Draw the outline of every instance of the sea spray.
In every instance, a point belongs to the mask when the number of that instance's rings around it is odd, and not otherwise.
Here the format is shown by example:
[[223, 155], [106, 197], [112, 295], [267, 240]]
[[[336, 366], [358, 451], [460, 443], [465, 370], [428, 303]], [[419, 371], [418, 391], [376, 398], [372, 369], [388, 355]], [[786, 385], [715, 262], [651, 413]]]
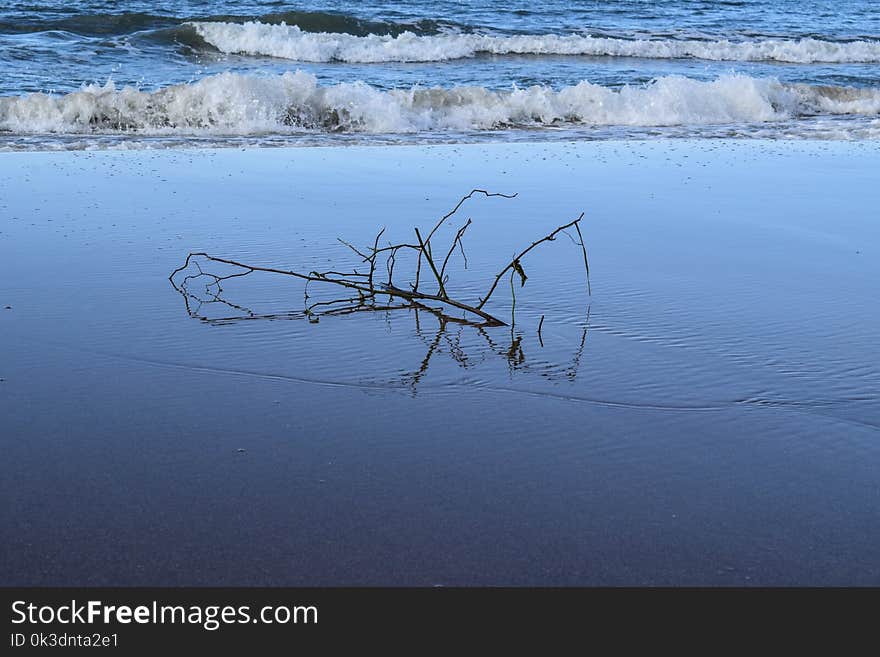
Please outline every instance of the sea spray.
[[0, 98], [0, 130], [17, 134], [55, 133], [62, 134], [107, 133], [253, 135], [274, 132], [352, 132], [372, 134], [534, 128], [568, 125], [591, 126], [663, 126], [765, 123], [819, 115], [880, 115], [880, 90], [782, 83], [777, 80], [732, 73], [707, 82], [674, 75], [662, 77], [648, 84], [614, 89], [585, 81], [556, 90], [543, 85], [497, 91], [473, 86], [442, 88], [415, 87], [384, 91], [361, 82], [320, 85], [316, 76], [300, 71], [273, 76], [225, 73], [151, 92], [112, 84], [90, 85], [67, 95], [34, 94]]
[[503, 55], [577, 55], [669, 59], [692, 58], [719, 61], [772, 61], [794, 63], [880, 63], [880, 40], [831, 41], [813, 38], [791, 39], [714, 40], [678, 39], [631, 39], [573, 34], [496, 35], [451, 33], [431, 35], [421, 35], [408, 31], [398, 35], [374, 34], [359, 36], [345, 33], [308, 32], [295, 25], [262, 23], [194, 22], [192, 26], [203, 40], [221, 52], [274, 57], [306, 62], [380, 63], [385, 62], [433, 62], [469, 58], [480, 54]]

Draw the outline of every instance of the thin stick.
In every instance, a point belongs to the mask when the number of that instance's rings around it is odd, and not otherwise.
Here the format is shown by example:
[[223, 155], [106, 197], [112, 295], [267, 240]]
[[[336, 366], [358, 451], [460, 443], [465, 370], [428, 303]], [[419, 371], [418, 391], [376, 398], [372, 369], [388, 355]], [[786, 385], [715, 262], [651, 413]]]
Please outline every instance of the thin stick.
[[472, 191], [460, 199], [456, 206], [449, 212], [439, 219], [428, 235], [426, 242], [429, 243], [434, 234], [446, 220], [453, 216], [464, 203], [466, 201], [474, 196], [474, 194], [482, 194], [486, 197], [500, 197], [510, 199], [515, 198], [517, 194], [490, 193], [482, 189], [473, 189]]
[[465, 232], [472, 222], [471, 218], [468, 218], [467, 222], [458, 230], [455, 237], [445, 258], [440, 271], [440, 276], [443, 277], [447, 265], [451, 256], [455, 249], [457, 243], [461, 249], [461, 251], [464, 261], [466, 269], [467, 267], [467, 259], [465, 255], [461, 240]]
[[487, 294], [480, 301], [476, 307], [481, 308], [485, 305], [493, 293], [503, 275], [510, 269], [514, 269], [521, 259], [532, 250], [539, 245], [545, 242], [554, 240], [556, 235], [567, 228], [577, 225], [579, 221], [583, 218], [584, 214], [583, 212], [577, 219], [556, 229], [548, 235], [541, 239], [536, 241], [513, 258], [499, 273], [495, 278]]
[[512, 269], [510, 276], [510, 285], [512, 297], [511, 316], [511, 331], [512, 333], [515, 326], [515, 319], [516, 297], [515, 291], [514, 278], [516, 271]]
[[358, 255], [362, 257], [364, 262], [368, 261], [371, 257], [364, 254], [359, 250], [351, 244], [340, 238], [337, 238], [337, 242], [338, 241], [350, 249]]
[[369, 258], [370, 268], [368, 279], [368, 283], [371, 290], [373, 289], [373, 278], [375, 270], [375, 264], [377, 256], [378, 242], [385, 230], [384, 226], [375, 237], [373, 249], [371, 257]]
[[[583, 238], [579, 225], [579, 220], [575, 224], [575, 228], [578, 234], [579, 240], [580, 245], [582, 249], [586, 273], [586, 277], [588, 290], [588, 296], [591, 296], [591, 291], [590, 276], [589, 267], [586, 250]], [[583, 218], [583, 212], [580, 217]]]
[[482, 189], [473, 189], [472, 191], [460, 199], [454, 208], [445, 215], [440, 218], [429, 233], [423, 244], [420, 242], [421, 247], [417, 259], [417, 268], [413, 288], [414, 292], [418, 289], [420, 278], [422, 253], [425, 247], [429, 245], [431, 239], [444, 222], [455, 214], [464, 203], [476, 194], [482, 194], [486, 197], [499, 197], [511, 199], [516, 197], [517, 193], [512, 194], [492, 193]]
[[445, 298], [447, 297], [442, 278], [435, 265], [430, 253], [430, 250], [425, 241], [423, 241], [418, 228], [415, 228], [415, 232], [418, 240], [422, 248], [420, 253], [424, 253], [426, 259], [437, 280], [439, 288], [439, 293], [441, 297]]

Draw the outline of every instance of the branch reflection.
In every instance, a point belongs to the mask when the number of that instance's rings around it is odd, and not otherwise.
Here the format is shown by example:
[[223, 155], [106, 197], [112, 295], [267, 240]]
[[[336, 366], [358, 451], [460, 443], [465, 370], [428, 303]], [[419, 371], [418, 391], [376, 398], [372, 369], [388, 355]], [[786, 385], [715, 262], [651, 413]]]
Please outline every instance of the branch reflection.
[[[511, 375], [518, 373], [532, 373], [547, 379], [562, 379], [572, 381], [576, 379], [586, 345], [590, 319], [590, 305], [586, 310], [580, 329], [580, 338], [574, 341], [567, 357], [554, 361], [526, 357], [524, 333], [514, 325], [503, 327], [448, 313], [444, 308], [431, 306], [415, 301], [404, 303], [380, 303], [376, 297], [354, 297], [311, 301], [306, 289], [303, 309], [268, 313], [260, 313], [224, 298], [222, 283], [235, 275], [221, 276], [204, 272], [196, 264], [196, 272], [183, 277], [179, 283], [171, 281], [172, 286], [182, 297], [187, 315], [204, 323], [219, 326], [252, 321], [304, 320], [318, 324], [322, 318], [365, 313], [388, 313], [408, 311], [413, 315], [415, 335], [425, 344], [425, 354], [418, 366], [399, 377], [398, 382], [415, 392], [435, 359], [443, 353], [462, 369], [469, 369], [494, 356], [504, 360]], [[467, 336], [480, 336], [479, 346], [465, 344]], [[534, 347], [544, 351], [544, 340], [539, 332]]]

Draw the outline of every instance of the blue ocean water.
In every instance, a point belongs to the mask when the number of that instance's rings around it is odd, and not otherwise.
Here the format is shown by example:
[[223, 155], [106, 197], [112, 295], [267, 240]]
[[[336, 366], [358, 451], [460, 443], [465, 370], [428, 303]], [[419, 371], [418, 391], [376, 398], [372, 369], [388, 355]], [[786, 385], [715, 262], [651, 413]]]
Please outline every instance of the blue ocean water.
[[478, 2], [300, 2], [213, 0], [118, 2], [44, 0], [0, 6], [0, 148], [74, 148], [92, 145], [155, 145], [185, 143], [324, 143], [328, 142], [580, 138], [667, 136], [874, 139], [880, 137], [880, 7], [868, 0], [715, 0], [544, 2], [482, 0]]

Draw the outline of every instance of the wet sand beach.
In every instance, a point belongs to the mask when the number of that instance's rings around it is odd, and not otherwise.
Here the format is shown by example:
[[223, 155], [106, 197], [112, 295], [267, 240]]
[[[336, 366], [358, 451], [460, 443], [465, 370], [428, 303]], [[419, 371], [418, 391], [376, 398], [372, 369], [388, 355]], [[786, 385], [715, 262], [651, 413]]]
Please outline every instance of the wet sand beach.
[[[0, 579], [7, 585], [880, 585], [880, 442], [880, 320], [877, 303], [880, 274], [880, 146], [875, 142], [662, 140], [374, 147], [0, 153], [0, 431], [2, 443]], [[466, 218], [474, 219], [465, 241], [468, 270], [456, 255], [452, 280], [458, 297], [475, 300], [511, 254], [583, 212], [593, 294], [587, 295], [580, 252], [565, 238], [543, 246], [522, 262], [529, 281], [517, 290], [515, 326], [477, 330], [406, 310], [303, 319], [303, 285], [280, 276], [247, 276], [223, 286], [226, 298], [245, 311], [209, 304], [190, 313], [167, 277], [194, 250], [259, 265], [306, 270], [352, 264], [351, 254], [336, 238], [367, 245], [383, 226], [389, 239], [411, 240], [413, 225], [427, 229], [473, 187], [519, 195], [514, 199], [471, 199], [439, 235], [446, 245]], [[489, 304], [499, 318], [511, 316], [509, 286]]]

